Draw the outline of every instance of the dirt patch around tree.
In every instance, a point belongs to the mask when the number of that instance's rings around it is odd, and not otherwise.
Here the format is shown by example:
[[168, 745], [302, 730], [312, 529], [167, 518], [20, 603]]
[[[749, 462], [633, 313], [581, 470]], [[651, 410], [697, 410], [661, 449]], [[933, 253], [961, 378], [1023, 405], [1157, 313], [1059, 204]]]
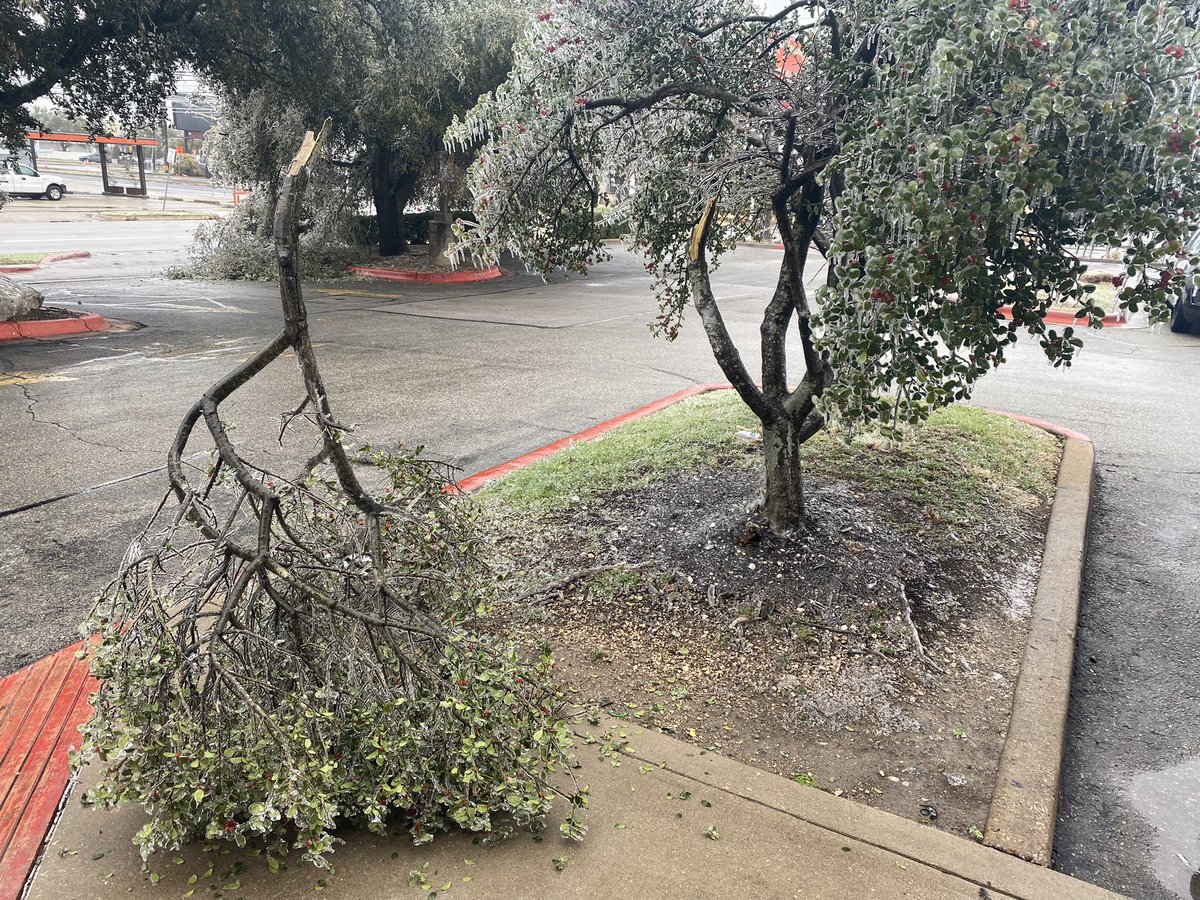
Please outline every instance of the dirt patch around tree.
[[[913, 471], [886, 447], [859, 446], [870, 479], [830, 477], [828, 471], [854, 474], [843, 451], [817, 454], [822, 477], [810, 478], [808, 526], [784, 537], [770, 533], [754, 508], [760, 488], [754, 435], [714, 450], [710, 459], [658, 480], [576, 496], [573, 504], [532, 512], [493, 502], [498, 548], [522, 587], [492, 615], [494, 628], [511, 628], [529, 648], [551, 647], [570, 697], [595, 725], [609, 715], [626, 720], [631, 728], [657, 729], [754, 766], [965, 836], [981, 836], [1005, 739], [1040, 561], [1058, 444], [1039, 432], [1041, 472], [1032, 491], [993, 477], [995, 516], [947, 519], [942, 505], [912, 486]], [[925, 486], [958, 497], [962, 485]], [[948, 479], [946, 460], [926, 462]], [[888, 479], [887, 460], [897, 464], [894, 484]]]
[[9, 321], [18, 322], [53, 321], [80, 318], [88, 314], [82, 310], [70, 310], [58, 307], [51, 307], [43, 306], [15, 317]]

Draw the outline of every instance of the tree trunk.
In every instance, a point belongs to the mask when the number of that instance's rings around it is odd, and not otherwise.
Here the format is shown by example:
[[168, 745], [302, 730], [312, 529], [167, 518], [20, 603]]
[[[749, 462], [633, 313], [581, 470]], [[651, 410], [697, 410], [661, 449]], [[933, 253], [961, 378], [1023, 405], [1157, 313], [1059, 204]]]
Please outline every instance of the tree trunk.
[[800, 449], [802, 442], [797, 428], [786, 418], [782, 417], [771, 424], [763, 424], [763, 445], [765, 465], [765, 479], [763, 505], [763, 514], [773, 532], [784, 532], [802, 525], [804, 520], [804, 493]]
[[372, 193], [376, 214], [379, 254], [384, 257], [399, 255], [403, 250], [403, 238], [401, 226], [400, 211], [395, 201], [391, 175], [392, 157], [391, 148], [386, 145], [378, 145], [372, 154]]
[[416, 191], [419, 181], [419, 174], [409, 171], [395, 171], [397, 162], [395, 153], [388, 144], [378, 144], [372, 150], [371, 169], [372, 196], [376, 212], [379, 255], [385, 257], [400, 255], [407, 250], [403, 227], [403, 213]]
[[405, 238], [403, 226], [403, 215], [416, 190], [419, 178], [415, 173], [403, 172], [394, 181], [392, 187], [391, 201], [395, 209], [395, 220], [397, 224], [398, 234], [399, 254], [408, 251], [408, 243]]

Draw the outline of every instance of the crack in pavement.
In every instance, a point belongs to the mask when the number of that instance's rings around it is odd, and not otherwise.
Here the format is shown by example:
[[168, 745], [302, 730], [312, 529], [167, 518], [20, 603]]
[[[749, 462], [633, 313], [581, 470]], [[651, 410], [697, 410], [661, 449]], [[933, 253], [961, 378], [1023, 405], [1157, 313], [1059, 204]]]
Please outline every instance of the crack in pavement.
[[1126, 464], [1107, 462], [1099, 462], [1098, 465], [1103, 468], [1128, 469], [1134, 469], [1144, 471], [1152, 471], [1167, 475], [1196, 476], [1200, 476], [1200, 470], [1173, 470], [1162, 467], [1131, 464]]
[[[79, 497], [166, 471], [167, 467], [165, 464], [131, 474], [122, 476], [83, 488], [56, 495], [6, 509], [0, 509], [0, 519], [40, 508], [60, 501]], [[202, 450], [194, 452], [183, 458], [183, 464], [199, 473], [208, 474], [206, 470], [195, 467], [194, 461], [211, 456], [211, 451]], [[244, 446], [245, 442], [235, 442], [236, 447]], [[171, 496], [171, 491], [167, 489], [164, 496]]]
[[697, 385], [707, 383], [700, 379], [694, 378], [683, 373], [657, 367], [642, 363], [638, 363], [622, 359], [620, 361], [627, 364], [637, 365], [646, 370], [670, 376], [679, 378], [693, 385]]
[[77, 434], [70, 428], [58, 422], [47, 419], [39, 418], [35, 408], [40, 401], [32, 395], [29, 385], [22, 384], [20, 386], [28, 405], [26, 411], [34, 423], [52, 426], [63, 431], [73, 438], [85, 444], [103, 449], [110, 449], [122, 453], [127, 452], [123, 448], [110, 444], [90, 440]]

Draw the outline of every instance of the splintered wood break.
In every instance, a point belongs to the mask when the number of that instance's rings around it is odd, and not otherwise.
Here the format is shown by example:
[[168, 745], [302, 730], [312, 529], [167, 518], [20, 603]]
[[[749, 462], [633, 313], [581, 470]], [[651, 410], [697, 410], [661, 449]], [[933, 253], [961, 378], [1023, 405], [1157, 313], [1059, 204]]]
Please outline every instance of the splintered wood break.
[[313, 154], [317, 151], [327, 138], [331, 129], [332, 119], [328, 117], [324, 122], [320, 131], [316, 136], [310, 131], [306, 131], [301, 145], [290, 164], [286, 175], [292, 177], [298, 175], [302, 168], [306, 165]]
[[707, 201], [705, 209], [700, 219], [693, 228], [688, 254], [691, 261], [695, 262], [700, 259], [715, 209], [717, 199], [714, 195]]

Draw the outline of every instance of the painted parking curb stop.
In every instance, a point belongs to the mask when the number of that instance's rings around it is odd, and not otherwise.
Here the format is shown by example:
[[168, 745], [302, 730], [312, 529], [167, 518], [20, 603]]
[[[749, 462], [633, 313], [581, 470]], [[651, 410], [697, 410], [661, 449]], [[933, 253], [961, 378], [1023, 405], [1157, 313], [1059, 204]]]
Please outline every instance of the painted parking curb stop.
[[398, 270], [360, 266], [347, 266], [346, 272], [385, 281], [432, 283], [467, 283], [491, 280], [501, 277], [504, 272], [497, 266], [492, 266], [485, 269], [441, 272], [426, 272], [411, 270]]
[[92, 332], [103, 332], [112, 329], [112, 323], [100, 316], [89, 313], [68, 318], [24, 321], [14, 321], [0, 322], [0, 342], [25, 339], [41, 339]]

